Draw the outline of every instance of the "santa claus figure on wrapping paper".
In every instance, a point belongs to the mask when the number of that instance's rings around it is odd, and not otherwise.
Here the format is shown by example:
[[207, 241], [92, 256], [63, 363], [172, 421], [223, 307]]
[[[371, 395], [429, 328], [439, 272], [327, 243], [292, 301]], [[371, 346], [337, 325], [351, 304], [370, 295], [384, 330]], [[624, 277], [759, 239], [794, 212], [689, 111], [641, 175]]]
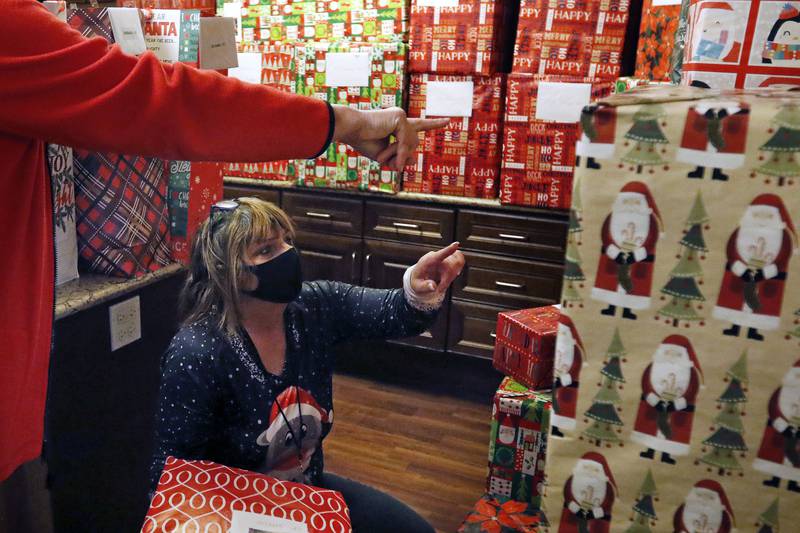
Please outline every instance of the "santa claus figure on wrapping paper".
[[762, 62], [783, 67], [800, 67], [800, 10], [797, 6], [786, 2], [778, 18], [773, 25], [767, 37], [762, 54]]
[[718, 482], [711, 480], [701, 480], [694, 485], [687, 495], [682, 505], [678, 507], [673, 518], [674, 533], [730, 533], [735, 525], [733, 510], [724, 489]]
[[332, 410], [330, 413], [320, 406], [312, 395], [304, 389], [294, 386], [290, 386], [278, 395], [273, 402], [269, 417], [269, 426], [257, 437], [257, 445], [267, 447], [265, 460], [259, 471], [275, 478], [302, 483], [308, 483], [304, 472], [309, 468], [310, 462], [322, 439], [325, 427], [332, 423]]
[[784, 376], [781, 386], [773, 392], [768, 405], [768, 418], [757, 457], [753, 464], [754, 469], [773, 477], [764, 481], [764, 485], [779, 488], [782, 480], [788, 480], [787, 489], [793, 492], [800, 492], [800, 435], [800, 359]]
[[663, 340], [653, 356], [652, 362], [647, 366], [642, 377], [642, 391], [639, 409], [632, 434], [631, 440], [646, 447], [640, 456], [647, 459], [653, 459], [656, 451], [661, 452], [661, 461], [668, 464], [675, 464], [675, 459], [671, 456], [688, 456], [697, 395], [702, 377], [702, 372], [695, 352], [689, 340], [682, 335], [671, 335]]
[[564, 437], [562, 430], [573, 430], [576, 425], [576, 415], [580, 372], [585, 358], [585, 349], [576, 328], [570, 317], [562, 313], [559, 318], [558, 335], [555, 353], [553, 397], [551, 423], [553, 436]]
[[730, 177], [722, 171], [739, 168], [744, 166], [749, 114], [749, 107], [744, 103], [733, 101], [718, 101], [711, 100], [699, 102], [688, 110], [680, 147], [677, 152], [676, 161], [696, 165], [696, 168], [688, 173], [687, 178], [703, 179], [706, 168], [713, 168], [712, 180], [727, 181]]
[[739, 336], [742, 325], [748, 328], [748, 338], [761, 341], [764, 337], [757, 330], [775, 330], [779, 328], [782, 301], [786, 283], [789, 260], [797, 243], [797, 236], [791, 219], [780, 197], [773, 194], [762, 194], [755, 198], [742, 217], [739, 226], [730, 237], [726, 249], [727, 258], [724, 275], [717, 302], [712, 317], [734, 324], [722, 332], [726, 335]]
[[559, 526], [558, 533], [606, 533], [610, 532], [611, 514], [617, 488], [616, 483], [604, 456], [596, 452], [588, 452], [578, 460], [564, 486], [564, 505]]
[[631, 310], [643, 310], [649, 307], [656, 248], [662, 225], [659, 211], [647, 186], [641, 182], [630, 182], [623, 187], [614, 202], [611, 214], [606, 217], [601, 231], [602, 245], [595, 283], [591, 293], [593, 299], [607, 303], [608, 307], [600, 312], [604, 315], [614, 316], [618, 307], [623, 308], [622, 317], [634, 320], [638, 317]]
[[[735, 30], [739, 28], [743, 30], [740, 16], [734, 10], [730, 3], [713, 1], [693, 0], [696, 8], [692, 15], [690, 23], [692, 37], [690, 53], [691, 62], [738, 63], [742, 47]], [[746, 16], [744, 21], [746, 25]]]
[[581, 166], [581, 157], [587, 157], [587, 168], [600, 170], [601, 166], [595, 159], [610, 159], [614, 155], [616, 124], [616, 108], [592, 104], [584, 108], [580, 119], [581, 135], [576, 145], [576, 168]]

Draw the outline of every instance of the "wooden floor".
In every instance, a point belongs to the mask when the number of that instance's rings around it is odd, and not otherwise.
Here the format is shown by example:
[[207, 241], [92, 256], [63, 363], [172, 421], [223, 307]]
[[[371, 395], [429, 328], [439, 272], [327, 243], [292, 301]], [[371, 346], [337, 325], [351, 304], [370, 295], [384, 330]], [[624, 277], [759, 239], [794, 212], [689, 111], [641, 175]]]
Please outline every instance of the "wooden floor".
[[413, 507], [440, 532], [453, 533], [484, 491], [487, 469], [488, 435], [491, 411], [490, 398], [479, 403], [396, 385], [390, 385], [351, 375], [336, 374], [334, 381], [334, 428], [325, 441], [326, 470], [373, 486], [391, 494]]

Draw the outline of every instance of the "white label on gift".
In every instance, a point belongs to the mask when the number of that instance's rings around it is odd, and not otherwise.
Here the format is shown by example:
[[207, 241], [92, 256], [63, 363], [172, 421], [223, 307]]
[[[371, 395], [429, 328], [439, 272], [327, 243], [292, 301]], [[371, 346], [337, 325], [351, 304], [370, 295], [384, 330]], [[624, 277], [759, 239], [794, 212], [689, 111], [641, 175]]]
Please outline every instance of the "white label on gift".
[[261, 80], [262, 54], [257, 52], [249, 52], [245, 53], [237, 53], [238, 67], [229, 69], [228, 73], [229, 77], [236, 78], [249, 83], [261, 84]]
[[223, 5], [223, 11], [222, 16], [234, 18], [236, 22], [236, 38], [237, 42], [241, 42], [243, 37], [242, 26], [242, 6], [241, 2], [225, 2]]
[[417, 0], [417, 5], [421, 7], [446, 7], [444, 8], [453, 7], [459, 7], [459, 0]]
[[539, 82], [536, 106], [536, 119], [568, 123], [578, 123], [583, 107], [589, 104], [591, 99], [591, 84], [584, 83]]
[[235, 19], [228, 17], [202, 17], [200, 21], [199, 50], [200, 56], [200, 69], [224, 69], [237, 67], [236, 38], [236, 24]]
[[133, 55], [140, 55], [146, 51], [146, 47], [138, 8], [108, 8], [108, 15], [115, 41], [125, 53]]
[[147, 49], [155, 54], [162, 62], [171, 63], [179, 62], [180, 47], [181, 11], [177, 10], [157, 9], [151, 10], [152, 16], [147, 22], [145, 29], [145, 40]]
[[682, 0], [652, 0], [651, 6], [655, 7], [660, 6], [680, 5], [682, 2]]
[[233, 510], [232, 517], [231, 526], [227, 533], [308, 533], [308, 528], [306, 524], [302, 522], [255, 513], [243, 511]]
[[326, 84], [330, 87], [368, 87], [371, 70], [371, 61], [370, 54], [366, 52], [352, 52], [348, 53], [327, 53], [326, 58], [327, 62], [326, 71]]
[[470, 81], [448, 82], [430, 81], [427, 86], [425, 115], [429, 117], [431, 116], [442, 117], [472, 117], [473, 105], [474, 82]]

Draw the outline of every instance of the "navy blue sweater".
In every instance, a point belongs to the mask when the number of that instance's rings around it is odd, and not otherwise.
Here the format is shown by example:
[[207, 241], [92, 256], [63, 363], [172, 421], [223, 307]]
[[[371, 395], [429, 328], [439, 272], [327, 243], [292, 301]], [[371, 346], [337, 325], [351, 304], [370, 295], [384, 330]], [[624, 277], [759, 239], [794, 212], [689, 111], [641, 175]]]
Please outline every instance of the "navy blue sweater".
[[318, 485], [323, 469], [322, 439], [330, 432], [333, 420], [332, 399], [333, 348], [338, 342], [361, 339], [400, 338], [419, 334], [431, 326], [437, 312], [422, 312], [408, 305], [403, 289], [386, 290], [357, 287], [341, 283], [321, 281], [303, 284], [301, 295], [285, 310], [286, 358], [284, 369], [280, 376], [269, 373], [264, 367], [255, 347], [244, 329], [238, 335], [229, 336], [206, 320], [184, 327], [177, 333], [163, 357], [159, 407], [156, 418], [156, 444], [150, 472], [152, 490], [156, 486], [167, 455], [188, 459], [204, 459], [235, 467], [268, 473], [277, 477]]

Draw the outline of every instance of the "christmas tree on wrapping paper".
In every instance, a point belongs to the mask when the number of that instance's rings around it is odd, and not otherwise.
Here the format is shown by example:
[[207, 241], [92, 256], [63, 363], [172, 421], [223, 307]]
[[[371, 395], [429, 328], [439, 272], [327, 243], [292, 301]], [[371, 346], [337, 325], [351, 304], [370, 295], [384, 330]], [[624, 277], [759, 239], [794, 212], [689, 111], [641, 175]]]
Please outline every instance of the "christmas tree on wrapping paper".
[[592, 405], [584, 414], [587, 418], [585, 422], [592, 420], [591, 425], [583, 431], [581, 437], [593, 442], [598, 446], [602, 446], [604, 442], [609, 448], [612, 443], [623, 444], [619, 436], [623, 423], [619, 416], [621, 398], [618, 391], [625, 382], [622, 372], [621, 363], [626, 352], [621, 340], [618, 328], [616, 328], [610, 345], [607, 351], [604, 366], [601, 370], [601, 377], [600, 389], [592, 400]]
[[679, 261], [669, 274], [670, 278], [666, 285], [661, 289], [662, 300], [669, 299], [668, 303], [658, 311], [656, 318], [664, 318], [666, 323], [670, 323], [677, 328], [682, 320], [687, 328], [691, 322], [699, 322], [703, 326], [702, 317], [696, 311], [702, 306], [695, 302], [704, 302], [705, 298], [699, 288], [703, 274], [700, 263], [708, 249], [703, 235], [704, 225], [710, 219], [703, 204], [701, 193], [698, 191], [686, 222], [686, 229], [680, 243], [682, 249], [678, 257]]
[[795, 327], [793, 330], [787, 332], [786, 339], [788, 340], [792, 338], [800, 339], [800, 309], [798, 309], [793, 313], [797, 318], [794, 319], [794, 323]]
[[[629, 152], [622, 157], [621, 161], [632, 164], [638, 174], [642, 173], [644, 167], [653, 167], [659, 165], [665, 165], [666, 161], [662, 158], [660, 145], [669, 143], [661, 128], [660, 120], [666, 113], [661, 105], [643, 105], [633, 116], [634, 124], [625, 135], [626, 141], [625, 146], [629, 146], [632, 142], [633, 146]], [[649, 172], [654, 174], [655, 170], [651, 168]]]
[[651, 526], [655, 526], [657, 519], [654, 506], [654, 501], [657, 497], [657, 490], [651, 470], [648, 469], [646, 476], [639, 490], [633, 509], [633, 523], [624, 533], [652, 533]]
[[[765, 144], [760, 147], [760, 151], [768, 153], [758, 158], [767, 161], [755, 169], [751, 177], [755, 177], [756, 174], [762, 174], [776, 178], [779, 186], [786, 184], [792, 185], [796, 177], [800, 176], [800, 164], [797, 160], [796, 154], [800, 151], [800, 106], [790, 105], [782, 108], [773, 121], [778, 130], [770, 129], [772, 136]], [[767, 178], [764, 182], [769, 183], [771, 178]]]
[[744, 404], [748, 401], [745, 392], [748, 381], [747, 366], [747, 351], [745, 350], [737, 361], [726, 373], [725, 381], [729, 384], [717, 401], [720, 412], [714, 420], [713, 433], [703, 443], [703, 451], [709, 450], [699, 461], [717, 469], [719, 475], [730, 475], [737, 470], [742, 475], [742, 468], [736, 456], [738, 453], [743, 457], [748, 448], [743, 438], [744, 427], [741, 418], [744, 413]]
[[579, 215], [574, 208], [570, 211], [570, 216], [566, 251], [564, 276], [565, 284], [562, 297], [564, 307], [569, 307], [576, 304], [582, 306], [583, 299], [578, 290], [583, 285], [580, 283], [586, 279], [581, 267], [582, 261], [578, 247], [580, 234], [583, 230], [580, 223]]
[[770, 505], [758, 518], [756, 525], [757, 529], [757, 533], [779, 533], [779, 501], [776, 497]]

